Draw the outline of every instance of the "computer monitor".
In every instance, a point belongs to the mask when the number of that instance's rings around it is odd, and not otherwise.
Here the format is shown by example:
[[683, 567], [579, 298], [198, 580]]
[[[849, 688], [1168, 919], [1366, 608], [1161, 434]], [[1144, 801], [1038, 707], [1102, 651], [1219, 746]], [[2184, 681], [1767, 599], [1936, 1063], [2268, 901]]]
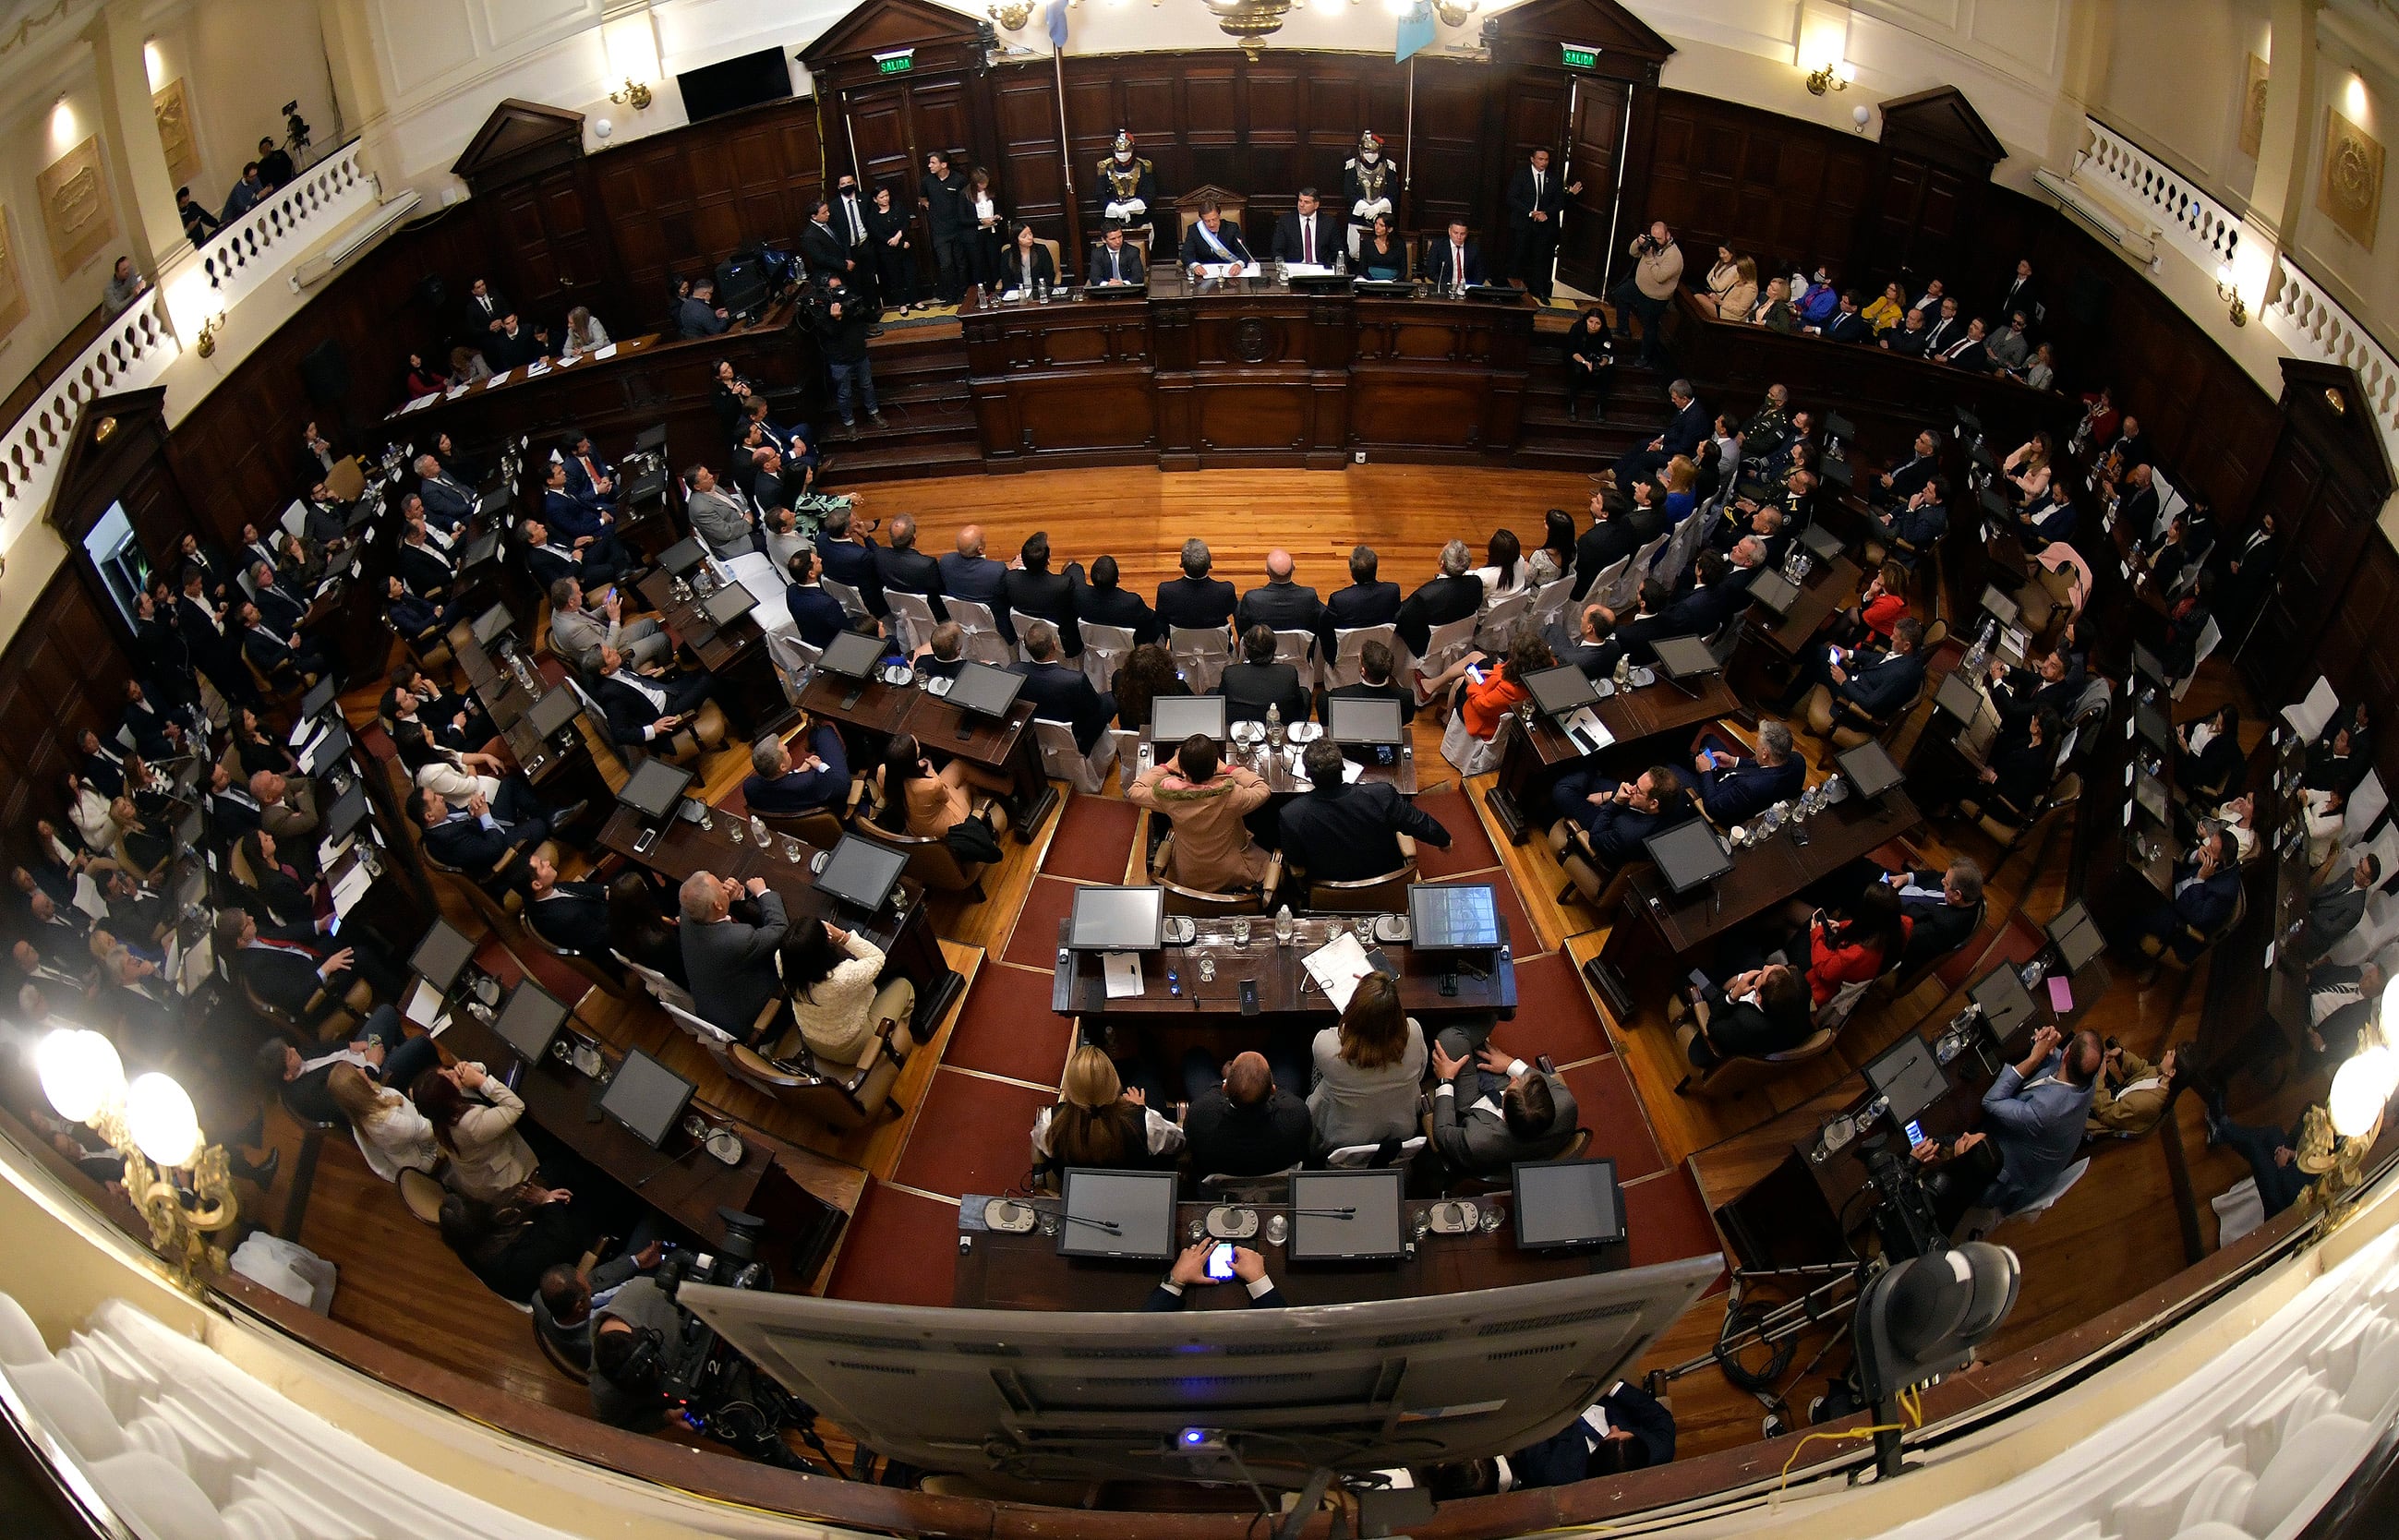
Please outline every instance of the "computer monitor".
[[1946, 1094], [1949, 1088], [1938, 1060], [1922, 1037], [1911, 1030], [1866, 1063], [1864, 1074], [1870, 1087], [1890, 1103], [1889, 1111], [1895, 1125], [1904, 1128]]
[[303, 768], [312, 775], [321, 774], [341, 763], [351, 749], [353, 740], [346, 723], [337, 717], [329, 720], [326, 729], [300, 756]]
[[471, 623], [470, 633], [477, 644], [487, 647], [500, 635], [513, 626], [513, 618], [505, 603], [495, 603], [476, 617]]
[[2014, 626], [2021, 613], [2019, 604], [2014, 599], [1993, 585], [1986, 584], [1978, 601], [1980, 609], [1995, 616], [2002, 627]]
[[816, 880], [819, 888], [870, 913], [879, 909], [890, 895], [908, 861], [905, 855], [889, 847], [853, 834], [843, 834]]
[[2077, 900], [2066, 907], [2046, 928], [2050, 939], [2056, 946], [2065, 967], [2069, 974], [2078, 971], [2106, 948], [2105, 938], [2082, 901]]
[[1647, 837], [1644, 846], [1660, 874], [1675, 895], [1683, 895], [1701, 887], [1731, 871], [1735, 862], [1729, 851], [1704, 819], [1695, 817]]
[[1327, 732], [1335, 744], [1373, 746], [1398, 745], [1407, 740], [1401, 702], [1395, 698], [1327, 696]]
[[2003, 963], [1969, 989], [1970, 999], [1981, 1009], [1994, 1034], [2002, 1040], [2035, 1014], [2037, 1008], [2013, 964]]
[[1227, 735], [1227, 701], [1222, 696], [1160, 696], [1153, 699], [1149, 736], [1152, 743], [1179, 744], [1192, 736], [1201, 736], [1221, 743]]
[[1679, 681], [1715, 673], [1721, 670], [1721, 664], [1702, 641], [1696, 636], [1660, 638], [1652, 644], [1659, 667], [1669, 678]]
[[1398, 1168], [1294, 1171], [1290, 1179], [1290, 1232], [1284, 1257], [1293, 1263], [1396, 1259], [1404, 1254], [1402, 1214], [1405, 1170]]
[[1518, 1249], [1530, 1250], [1581, 1250], [1624, 1240], [1627, 1236], [1621, 1195], [1612, 1156], [1589, 1159], [1515, 1163], [1512, 1171], [1511, 1204]]
[[1823, 525], [1811, 523], [1800, 531], [1800, 541], [1818, 560], [1828, 561], [1844, 553], [1846, 547], [1839, 536]]
[[658, 824], [674, 814], [694, 777], [694, 771], [675, 765], [658, 757], [645, 759], [631, 774], [617, 793], [617, 802], [637, 811], [648, 823]]
[[367, 817], [369, 806], [362, 779], [353, 779], [352, 784], [335, 801], [323, 817], [323, 838], [336, 844], [349, 836]]
[[525, 719], [535, 735], [546, 738], [564, 727], [577, 716], [580, 710], [580, 703], [573, 690], [562, 686], [549, 690], [534, 703]]
[[1857, 431], [1853, 423], [1844, 415], [1836, 411], [1826, 412], [1823, 421], [1823, 431], [1828, 440], [1845, 441], [1855, 437]]
[[1079, 951], [1149, 951], [1160, 947], [1163, 928], [1162, 888], [1156, 886], [1084, 886], [1076, 888], [1070, 915], [1069, 946]]
[[1845, 457], [1836, 457], [1826, 456], [1819, 466], [1827, 481], [1846, 490], [1852, 490], [1854, 485], [1854, 466]]
[[950, 704], [970, 713], [991, 717], [1005, 717], [1012, 708], [1023, 682], [1023, 677], [1009, 670], [979, 662], [967, 661], [961, 667], [945, 699]]
[[1904, 775], [1879, 743], [1871, 739], [1853, 748], [1838, 751], [1835, 756], [1841, 771], [1860, 796], [1870, 800], [1880, 796], [1902, 783]]
[[1976, 681], [1963, 670], [1953, 669], [1944, 675], [1935, 696], [1936, 708], [1960, 724], [1973, 722], [1986, 696]]
[[313, 718], [333, 702], [339, 682], [335, 675], [329, 673], [306, 692], [300, 704], [298, 717], [303, 720]]
[[857, 681], [866, 681], [874, 678], [887, 651], [883, 639], [846, 629], [835, 635], [824, 648], [818, 660], [819, 666], [826, 671]]
[[[179, 854], [198, 848], [204, 837], [206, 820], [201, 804], [196, 802], [179, 818], [175, 826], [173, 848]], [[355, 782], [352, 790], [359, 790]]]
[[1061, 1185], [1061, 1213], [1057, 1245], [1059, 1255], [1074, 1258], [1168, 1261], [1179, 1250], [1175, 1222], [1178, 1179], [1172, 1171], [1139, 1171], [1070, 1168], [1064, 1171]]
[[672, 1072], [640, 1049], [630, 1049], [600, 1099], [601, 1110], [653, 1148], [659, 1147], [675, 1128], [695, 1090], [694, 1083]]
[[2163, 784], [2144, 769], [2135, 773], [2134, 789], [2136, 803], [2152, 819], [2161, 825], [2168, 824], [2169, 799]]
[[2135, 672], [2161, 685], [2170, 685], [2173, 682], [2163, 662], [2145, 643], [2135, 641], [2131, 648]]
[[[1599, 699], [1595, 687], [1580, 668], [1569, 665], [1541, 669], [1527, 675], [1524, 682], [1525, 686], [1541, 710], [1553, 716], [1563, 717]], [[1397, 702], [1385, 702], [1391, 707], [1396, 717]]]
[[1761, 568], [1750, 580], [1746, 591], [1749, 599], [1780, 617], [1786, 615], [1790, 607], [1800, 593], [1798, 588], [1776, 571]]
[[687, 537], [666, 548], [658, 559], [659, 565], [674, 576], [682, 576], [698, 567], [707, 557], [707, 548], [697, 536]]
[[446, 993], [474, 954], [477, 943], [444, 920], [437, 918], [415, 948], [409, 967], [437, 992]]
[[1408, 898], [1412, 946], [1418, 951], [1458, 951], [1497, 948], [1501, 942], [1495, 890], [1490, 884], [1439, 885], [1419, 883], [1409, 885]]
[[514, 988], [494, 1022], [494, 1030], [529, 1065], [537, 1066], [544, 1060], [568, 1014], [568, 1006], [528, 978]]
[[[2008, 502], [1993, 488], [1986, 486], [1978, 493], [1978, 501], [1985, 514], [1995, 522], [2004, 524], [2012, 520], [2013, 511]], [[1978, 451], [1977, 458], [1988, 470], [1987, 457]]]
[[655, 450], [663, 452], [668, 439], [668, 426], [661, 422], [644, 428], [636, 434], [632, 441], [633, 450], [637, 453]]
[[2155, 706], [2135, 702], [2134, 717], [2139, 735], [2162, 753], [2171, 751], [2175, 744], [2174, 731], [2166, 715]]
[[701, 606], [712, 626], [721, 628], [730, 625], [750, 613], [757, 602], [747, 588], [739, 583], [728, 583], [709, 594]]

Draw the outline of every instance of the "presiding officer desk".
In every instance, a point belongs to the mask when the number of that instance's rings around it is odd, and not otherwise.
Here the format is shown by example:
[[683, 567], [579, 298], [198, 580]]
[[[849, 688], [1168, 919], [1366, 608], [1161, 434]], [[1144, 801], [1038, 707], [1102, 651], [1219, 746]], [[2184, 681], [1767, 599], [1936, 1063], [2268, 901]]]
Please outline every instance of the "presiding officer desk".
[[[1630, 1267], [1630, 1242], [1612, 1241], [1585, 1251], [1530, 1251], [1516, 1246], [1509, 1194], [1475, 1197], [1476, 1205], [1498, 1209], [1503, 1222], [1497, 1231], [1417, 1235], [1399, 1260], [1292, 1263], [1267, 1229], [1269, 1216], [1289, 1213], [1282, 1205], [1243, 1205], [1260, 1213], [1260, 1233], [1237, 1244], [1258, 1251], [1286, 1302], [1293, 1306], [1360, 1303], [1504, 1288]], [[1059, 1255], [1055, 1232], [1060, 1205], [1055, 1198], [1030, 1199], [1041, 1223], [1021, 1235], [983, 1228], [980, 1199], [969, 1196], [960, 1209], [961, 1250], [957, 1260], [952, 1304], [963, 1308], [1119, 1311], [1140, 1310], [1167, 1269], [1164, 1263], [1088, 1260]], [[1243, 1309], [1250, 1302], [1238, 1282], [1186, 1290], [1185, 1309]], [[1213, 1204], [1190, 1202], [1179, 1205], [1178, 1219], [1186, 1238], [1203, 1223]], [[1409, 1199], [1403, 1203], [1403, 1233], [1411, 1232], [1434, 1201]]]
[[1058, 290], [1048, 304], [969, 297], [961, 312], [979, 438], [987, 468], [1015, 470], [1049, 465], [1156, 465], [1170, 471], [1225, 466], [1338, 467], [1355, 453], [1389, 449], [1468, 462], [1502, 460], [1518, 440], [1536, 308], [1525, 295], [1492, 301], [1437, 298], [1425, 287], [1411, 296], [1296, 292], [1272, 277], [1197, 279], [1171, 263], [1150, 268], [1148, 289]]

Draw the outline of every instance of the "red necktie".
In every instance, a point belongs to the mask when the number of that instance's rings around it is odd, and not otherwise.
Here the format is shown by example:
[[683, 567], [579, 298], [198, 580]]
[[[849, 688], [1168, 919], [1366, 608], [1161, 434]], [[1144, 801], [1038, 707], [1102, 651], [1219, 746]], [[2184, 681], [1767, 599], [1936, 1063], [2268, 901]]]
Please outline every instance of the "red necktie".
[[1303, 219], [1303, 264], [1313, 265], [1312, 242], [1313, 219]]

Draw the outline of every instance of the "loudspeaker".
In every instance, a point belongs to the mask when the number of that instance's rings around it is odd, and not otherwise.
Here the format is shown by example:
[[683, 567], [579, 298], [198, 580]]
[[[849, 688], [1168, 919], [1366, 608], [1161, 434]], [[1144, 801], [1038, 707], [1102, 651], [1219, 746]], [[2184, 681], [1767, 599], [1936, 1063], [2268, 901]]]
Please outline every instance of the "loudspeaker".
[[300, 366], [305, 389], [310, 399], [321, 406], [338, 408], [346, 402], [350, 385], [346, 353], [338, 340], [328, 339], [303, 358]]

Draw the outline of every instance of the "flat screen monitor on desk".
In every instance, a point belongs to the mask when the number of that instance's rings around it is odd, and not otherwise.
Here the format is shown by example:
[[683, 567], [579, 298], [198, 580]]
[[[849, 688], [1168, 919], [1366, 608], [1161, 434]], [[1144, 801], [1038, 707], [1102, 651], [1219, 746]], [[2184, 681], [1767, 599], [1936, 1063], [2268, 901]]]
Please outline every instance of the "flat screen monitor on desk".
[[1006, 669], [970, 660], [962, 665], [945, 699], [967, 713], [1003, 719], [1015, 703], [1023, 678]]
[[1163, 927], [1162, 888], [1155, 886], [1084, 886], [1076, 888], [1070, 915], [1069, 946], [1079, 951], [1122, 952], [1157, 950], [1161, 943]]
[[339, 682], [335, 675], [329, 673], [304, 696], [298, 713], [299, 720], [314, 718], [333, 702]]
[[659, 565], [671, 574], [680, 577], [697, 568], [707, 557], [707, 548], [697, 536], [685, 538], [668, 547], [659, 557]]
[[1149, 736], [1153, 743], [1178, 745], [1190, 736], [1200, 736], [1221, 743], [1227, 735], [1227, 701], [1222, 696], [1161, 696], [1153, 700]]
[[1648, 836], [1644, 843], [1648, 856], [1672, 892], [1678, 896], [1691, 892], [1731, 871], [1735, 861], [1705, 819], [1695, 817]]
[[2163, 784], [2145, 770], [2138, 770], [2135, 775], [2134, 790], [2136, 803], [2148, 817], [2162, 826], [2168, 824], [2169, 799]]
[[1903, 1128], [1947, 1093], [1948, 1087], [1935, 1055], [1918, 1033], [1909, 1031], [1866, 1064], [1864, 1074], [1871, 1088], [1890, 1101], [1889, 1112], [1895, 1125]]
[[1490, 885], [1451, 885], [1414, 884], [1408, 887], [1411, 943], [1416, 950], [1447, 952], [1493, 949], [1500, 944], [1495, 891]]
[[818, 660], [819, 666], [828, 671], [852, 680], [864, 681], [873, 679], [887, 650], [884, 639], [846, 630], [837, 634], [824, 648]]
[[1779, 617], [1784, 616], [1800, 593], [1798, 588], [1775, 571], [1761, 568], [1749, 583], [1747, 592], [1749, 599]]
[[1172, 1171], [1132, 1171], [1068, 1168], [1062, 1180], [1058, 1250], [1060, 1256], [1101, 1259], [1166, 1261], [1177, 1255], [1176, 1221], [1177, 1178]]
[[600, 1109], [654, 1149], [662, 1145], [677, 1125], [695, 1090], [694, 1085], [639, 1049], [630, 1049], [602, 1095]]
[[1611, 1156], [1593, 1159], [1516, 1163], [1512, 1174], [1511, 1204], [1518, 1248], [1532, 1250], [1585, 1249], [1626, 1239], [1623, 1209], [1615, 1164]]
[[1402, 1218], [1404, 1169], [1394, 1168], [1299, 1171], [1290, 1177], [1291, 1230], [1285, 1254], [1292, 1263], [1396, 1259], [1403, 1254]]
[[2020, 607], [2016, 601], [1993, 585], [1986, 584], [1979, 600], [1980, 609], [1995, 617], [2002, 628], [2015, 626], [2021, 613]]
[[574, 691], [568, 688], [553, 688], [535, 702], [525, 720], [537, 736], [547, 738], [559, 731], [574, 720], [580, 710], [580, 704]]
[[2175, 745], [2173, 728], [2165, 714], [2153, 706], [2135, 703], [2134, 716], [2139, 735], [2161, 753], [2172, 752]]
[[2081, 900], [2076, 900], [2062, 911], [2046, 928], [2051, 941], [2057, 947], [2065, 970], [2069, 974], [2076, 973], [2105, 949], [2106, 941], [2095, 922]]
[[1904, 774], [1878, 742], [1870, 740], [1837, 754], [1837, 762], [1859, 796], [1869, 800], [1879, 797], [1901, 784]]
[[2003, 1042], [2021, 1025], [2031, 1019], [2037, 1008], [2014, 965], [2003, 963], [1970, 989], [1970, 999], [1981, 1009], [1995, 1037]]
[[677, 766], [662, 759], [652, 756], [636, 767], [617, 794], [617, 801], [640, 814], [645, 822], [657, 826], [675, 814], [695, 774], [692, 770]]
[[1723, 666], [1702, 641], [1694, 637], [1660, 638], [1652, 644], [1660, 670], [1678, 682], [1719, 672]]
[[[1599, 699], [1595, 687], [1580, 668], [1569, 665], [1542, 669], [1529, 674], [1524, 681], [1525, 686], [1541, 710], [1553, 717], [1564, 717]], [[1397, 702], [1386, 702], [1393, 709], [1396, 713]]]
[[1953, 669], [1945, 674], [1936, 691], [1935, 700], [1936, 708], [1960, 724], [1969, 723], [1974, 720], [1986, 697], [1978, 682], [1961, 669]]
[[513, 622], [512, 616], [504, 603], [495, 603], [475, 618], [471, 625], [471, 635], [478, 644], [488, 648], [497, 637], [511, 628]]
[[448, 924], [446, 920], [437, 919], [418, 944], [411, 959], [410, 968], [436, 991], [446, 994], [476, 951], [476, 942]]
[[888, 898], [905, 868], [908, 858], [900, 851], [854, 834], [843, 835], [815, 880], [819, 888], [869, 913], [878, 911]]
[[[1365, 746], [1397, 746], [1407, 740], [1400, 701], [1385, 698], [1327, 696], [1328, 734], [1336, 744]], [[1154, 704], [1154, 709], [1170, 702], [1161, 700]]]
[[713, 590], [703, 601], [701, 607], [712, 627], [720, 628], [729, 626], [750, 613], [757, 601], [748, 589], [739, 583], [728, 583]]
[[323, 817], [323, 837], [335, 845], [348, 837], [367, 817], [368, 805], [363, 780], [354, 779], [348, 789], [343, 792]]
[[1821, 524], [1811, 523], [1799, 532], [1802, 545], [1820, 561], [1829, 561], [1844, 553], [1846, 546], [1839, 536]]
[[2170, 686], [2173, 682], [2162, 661], [2145, 644], [2135, 641], [2132, 649], [2134, 665], [2136, 673], [2162, 686]]
[[568, 1013], [568, 1006], [529, 979], [521, 982], [512, 992], [494, 1022], [494, 1029], [529, 1066], [537, 1066], [544, 1060]]

